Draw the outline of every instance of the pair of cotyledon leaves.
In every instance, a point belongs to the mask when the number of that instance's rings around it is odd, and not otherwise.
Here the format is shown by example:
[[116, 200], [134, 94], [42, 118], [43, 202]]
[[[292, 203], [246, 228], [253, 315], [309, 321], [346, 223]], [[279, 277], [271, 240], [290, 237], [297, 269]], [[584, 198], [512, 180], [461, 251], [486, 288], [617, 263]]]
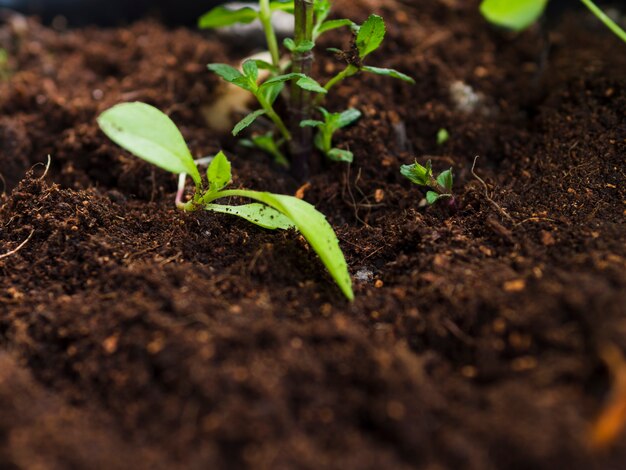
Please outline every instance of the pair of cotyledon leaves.
[[[340, 248], [336, 234], [324, 216], [309, 203], [291, 196], [248, 190], [224, 190], [231, 180], [231, 166], [225, 155], [220, 151], [213, 159], [207, 171], [208, 189], [197, 194], [197, 200], [208, 210], [232, 214], [243, 218], [264, 228], [273, 229], [297, 228], [316, 252], [331, 275], [346, 297], [351, 301], [354, 296], [346, 261]], [[176, 174], [186, 173], [191, 177], [198, 189], [203, 187], [202, 177], [182, 135], [170, 118], [156, 108], [144, 103], [137, 102], [119, 104], [102, 113], [98, 119], [98, 124], [106, 135], [119, 145], [139, 157], [169, 172]], [[239, 206], [214, 205], [212, 201], [226, 196], [239, 196], [261, 202]]]

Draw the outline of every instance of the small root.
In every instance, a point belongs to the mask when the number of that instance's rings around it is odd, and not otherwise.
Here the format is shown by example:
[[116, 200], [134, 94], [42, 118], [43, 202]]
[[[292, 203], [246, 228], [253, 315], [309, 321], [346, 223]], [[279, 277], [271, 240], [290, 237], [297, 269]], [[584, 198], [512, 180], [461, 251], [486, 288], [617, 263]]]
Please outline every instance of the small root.
[[27, 238], [14, 249], [4, 254], [0, 255], [0, 259], [3, 259], [11, 256], [15, 254], [21, 250], [29, 241], [32, 237], [35, 231], [33, 228]]
[[475, 169], [476, 163], [479, 157], [480, 156], [476, 156], [473, 163], [471, 170], [472, 175], [483, 185], [484, 189], [484, 195], [486, 200], [504, 217], [510, 221], [514, 223], [514, 219], [497, 203], [490, 197], [488, 187], [484, 180], [475, 173]]

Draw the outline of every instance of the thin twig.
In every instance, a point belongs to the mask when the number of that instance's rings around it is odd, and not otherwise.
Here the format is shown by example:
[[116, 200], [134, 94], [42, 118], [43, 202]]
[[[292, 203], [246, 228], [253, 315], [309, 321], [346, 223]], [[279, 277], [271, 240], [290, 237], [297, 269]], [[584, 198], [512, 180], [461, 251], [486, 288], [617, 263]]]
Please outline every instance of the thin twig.
[[514, 222], [514, 219], [498, 204], [489, 196], [489, 192], [488, 187], [484, 180], [475, 173], [475, 169], [476, 163], [479, 157], [480, 156], [476, 156], [473, 163], [471, 170], [472, 175], [483, 185], [485, 191], [484, 193], [486, 200], [496, 208], [501, 215], [513, 222]]
[[34, 234], [35, 230], [33, 229], [25, 240], [18, 246], [14, 249], [2, 255], [0, 255], [0, 259], [2, 259], [6, 258], [15, 254], [25, 246]]

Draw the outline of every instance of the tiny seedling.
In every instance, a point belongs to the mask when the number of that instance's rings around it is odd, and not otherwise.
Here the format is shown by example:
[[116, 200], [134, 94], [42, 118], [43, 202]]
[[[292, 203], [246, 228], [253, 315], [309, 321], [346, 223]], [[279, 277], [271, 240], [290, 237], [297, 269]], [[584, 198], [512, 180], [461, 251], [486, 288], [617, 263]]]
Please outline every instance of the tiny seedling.
[[[516, 31], [521, 31], [527, 28], [536, 22], [542, 15], [548, 3], [548, 0], [483, 0], [480, 6], [480, 10], [484, 17], [491, 23]], [[602, 22], [616, 35], [623, 41], [626, 42], [626, 32], [620, 27], [609, 17], [591, 0], [580, 0], [584, 5]]]
[[353, 155], [350, 151], [333, 147], [332, 140], [335, 132], [353, 123], [361, 117], [361, 112], [355, 109], [349, 109], [340, 113], [331, 113], [321, 106], [319, 110], [323, 117], [324, 121], [314, 120], [306, 120], [299, 123], [303, 127], [307, 126], [317, 128], [318, 132], [314, 139], [315, 146], [321, 151], [330, 159], [334, 161], [353, 162]]
[[[272, 63], [248, 60], [242, 66], [242, 72], [226, 64], [210, 64], [208, 68], [227, 81], [251, 92], [261, 107], [247, 116], [232, 129], [235, 136], [263, 115], [273, 122], [278, 132], [268, 135], [272, 137], [281, 136], [271, 146], [273, 155], [285, 144], [288, 149], [289, 161], [295, 174], [303, 179], [307, 176], [311, 165], [313, 140], [311, 131], [313, 107], [321, 104], [330, 89], [345, 79], [361, 72], [373, 73], [399, 79], [411, 83], [415, 83], [412, 78], [396, 70], [365, 65], [363, 60], [381, 46], [386, 32], [385, 23], [379, 15], [372, 15], [360, 26], [347, 19], [328, 20], [331, 8], [331, 0], [260, 0], [258, 10], [249, 7], [237, 8], [218, 6], [199, 19], [200, 28], [217, 28], [260, 20], [264, 30]], [[352, 49], [346, 52], [336, 49], [329, 49], [347, 63], [344, 68], [322, 85], [310, 77], [314, 56], [313, 52], [316, 42], [323, 33], [342, 27], [349, 27], [353, 33]], [[294, 25], [295, 37], [286, 39], [283, 44], [291, 56], [291, 60], [282, 63], [278, 44], [271, 20], [272, 14], [279, 10], [294, 14]], [[348, 152], [335, 149], [322, 137], [322, 152], [332, 160], [351, 161], [352, 157]], [[281, 117], [274, 108], [274, 102], [280, 98], [285, 100], [287, 113]], [[259, 83], [258, 68], [266, 69], [271, 77], [263, 83]], [[257, 141], [251, 139], [252, 144], [260, 143], [259, 147], [267, 151], [267, 140]], [[289, 89], [285, 86], [287, 82], [292, 82]], [[324, 137], [324, 130], [316, 125]]]
[[[119, 145], [135, 155], [158, 167], [175, 174], [179, 174], [179, 189], [176, 199], [176, 206], [183, 211], [205, 210], [235, 215], [266, 229], [298, 229], [317, 254], [345, 296], [351, 301], [354, 297], [347, 265], [335, 233], [323, 214], [317, 211], [313, 205], [292, 196], [242, 189], [224, 189], [231, 181], [231, 164], [222, 152], [213, 157], [207, 170], [206, 180], [202, 177], [182, 135], [170, 118], [156, 108], [144, 103], [136, 102], [119, 104], [102, 113], [98, 119], [98, 124], [105, 134]], [[242, 205], [216, 204], [217, 199], [239, 197], [253, 200], [257, 202]], [[196, 186], [190, 201], [183, 202], [186, 175], [190, 176]]]
[[452, 168], [442, 172], [436, 177], [433, 175], [432, 164], [429, 159], [424, 167], [416, 162], [409, 165], [402, 165], [401, 170], [401, 174], [415, 184], [420, 186], [424, 186], [432, 189], [426, 193], [426, 201], [431, 205], [440, 200], [447, 199], [451, 206], [455, 206], [456, 202], [452, 192], [453, 180]]
[[441, 128], [437, 133], [436, 139], [437, 143], [439, 146], [443, 145], [450, 139], [450, 135], [447, 129], [443, 128]]

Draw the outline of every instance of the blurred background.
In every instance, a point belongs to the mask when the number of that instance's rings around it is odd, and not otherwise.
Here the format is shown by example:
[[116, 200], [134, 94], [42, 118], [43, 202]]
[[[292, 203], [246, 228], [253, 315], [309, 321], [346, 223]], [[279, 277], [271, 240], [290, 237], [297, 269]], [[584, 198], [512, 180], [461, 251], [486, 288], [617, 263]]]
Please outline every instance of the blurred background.
[[[195, 25], [199, 16], [218, 4], [232, 2], [221, 0], [0, 0], [0, 9], [10, 9], [28, 15], [38, 15], [46, 25], [55, 21], [60, 21], [69, 26], [79, 26], [93, 24], [104, 26], [114, 26], [130, 22], [146, 16], [156, 17], [168, 25]], [[566, 9], [574, 9], [583, 8], [578, 0], [550, 0], [547, 17], [551, 20], [555, 19]], [[619, 6], [622, 13], [626, 8], [626, 0], [603, 1], [599, 0], [599, 4], [605, 6], [611, 5]], [[401, 3], [411, 3], [418, 0], [405, 0]]]

